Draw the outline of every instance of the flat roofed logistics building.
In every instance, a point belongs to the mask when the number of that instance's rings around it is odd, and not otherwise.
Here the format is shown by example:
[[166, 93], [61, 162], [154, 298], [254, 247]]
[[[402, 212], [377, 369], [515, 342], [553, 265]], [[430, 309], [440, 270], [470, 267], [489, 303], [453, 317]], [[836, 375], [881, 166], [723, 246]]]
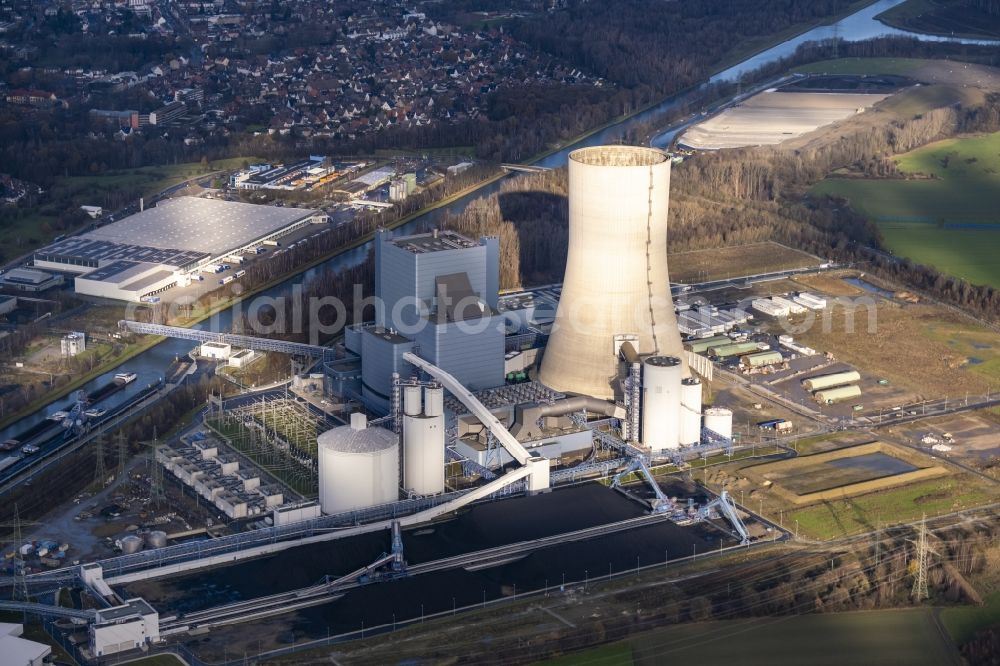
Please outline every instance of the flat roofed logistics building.
[[160, 202], [157, 206], [83, 234], [64, 239], [38, 250], [34, 257], [34, 266], [80, 274], [75, 285], [78, 293], [135, 301], [163, 290], [182, 280], [184, 275], [232, 254], [237, 254], [314, 222], [324, 222], [328, 219], [323, 211], [258, 205], [192, 197], [179, 197]]

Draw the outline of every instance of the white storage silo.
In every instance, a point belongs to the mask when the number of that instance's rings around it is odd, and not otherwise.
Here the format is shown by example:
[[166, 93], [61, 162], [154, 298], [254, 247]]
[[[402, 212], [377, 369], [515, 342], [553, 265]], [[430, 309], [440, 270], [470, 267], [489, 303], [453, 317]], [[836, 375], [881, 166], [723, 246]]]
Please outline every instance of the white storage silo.
[[427, 416], [443, 416], [444, 392], [443, 388], [436, 385], [425, 387], [424, 398], [425, 400], [424, 411]]
[[728, 439], [732, 439], [732, 428], [733, 414], [731, 410], [724, 408], [713, 408], [704, 409], [704, 427], [719, 435]]
[[323, 514], [334, 514], [396, 501], [399, 497], [399, 449], [397, 436], [391, 431], [377, 427], [367, 427], [367, 420], [364, 414], [356, 413], [351, 415], [351, 425], [334, 428], [321, 434], [318, 439], [319, 481], [319, 498]]
[[668, 356], [655, 356], [647, 358], [643, 361], [642, 383], [642, 443], [655, 451], [678, 448], [680, 429], [680, 397], [683, 366], [679, 358]]
[[680, 427], [679, 442], [681, 446], [693, 446], [700, 443], [701, 433], [702, 386], [700, 380], [696, 377], [690, 377], [682, 380], [680, 392], [681, 407], [680, 412]]
[[429, 386], [424, 389], [424, 411], [423, 415], [403, 416], [403, 485], [406, 491], [416, 495], [430, 495], [442, 493], [445, 489], [445, 429], [443, 411], [443, 388], [436, 386]]
[[403, 399], [403, 410], [404, 414], [413, 416], [421, 413], [421, 386], [414, 384], [412, 385], [404, 385], [402, 389]]

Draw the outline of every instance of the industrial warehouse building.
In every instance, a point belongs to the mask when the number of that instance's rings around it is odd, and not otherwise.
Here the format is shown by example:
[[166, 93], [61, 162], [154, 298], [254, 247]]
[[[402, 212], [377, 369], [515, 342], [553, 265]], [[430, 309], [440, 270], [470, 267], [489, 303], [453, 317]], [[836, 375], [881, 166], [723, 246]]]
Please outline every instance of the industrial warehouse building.
[[160, 202], [157, 206], [84, 234], [63, 239], [37, 251], [34, 256], [35, 267], [77, 274], [74, 285], [77, 293], [128, 301], [138, 301], [178, 284], [185, 285], [201, 267], [217, 262], [225, 257], [250, 251], [265, 241], [276, 239], [309, 224], [327, 222], [327, 217], [322, 211], [257, 205], [191, 197], [180, 197]]

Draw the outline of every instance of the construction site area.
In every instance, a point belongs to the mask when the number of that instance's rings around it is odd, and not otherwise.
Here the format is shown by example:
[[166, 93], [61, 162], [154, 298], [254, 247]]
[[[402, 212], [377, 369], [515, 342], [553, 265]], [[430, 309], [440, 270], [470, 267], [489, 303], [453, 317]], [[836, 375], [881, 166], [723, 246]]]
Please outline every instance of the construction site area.
[[817, 76], [802, 80], [795, 80], [782, 86], [764, 91], [733, 103], [717, 114], [690, 127], [679, 137], [678, 144], [684, 148], [707, 151], [756, 146], [775, 145], [807, 134], [864, 112], [891, 95], [896, 90], [909, 82], [900, 77], [830, 77]]

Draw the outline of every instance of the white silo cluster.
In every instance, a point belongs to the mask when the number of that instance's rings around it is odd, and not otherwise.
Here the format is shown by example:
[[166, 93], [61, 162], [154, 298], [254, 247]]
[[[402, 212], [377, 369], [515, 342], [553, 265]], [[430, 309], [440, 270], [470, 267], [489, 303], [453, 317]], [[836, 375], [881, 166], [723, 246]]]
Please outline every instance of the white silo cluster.
[[642, 361], [641, 442], [655, 452], [699, 445], [701, 441], [702, 426], [727, 439], [732, 436], [732, 412], [727, 409], [716, 408], [702, 409], [702, 383], [697, 377], [682, 378], [682, 364], [679, 358], [667, 356], [651, 356]]
[[421, 385], [405, 385], [403, 389], [403, 484], [406, 491], [414, 495], [432, 495], [445, 492], [445, 448], [444, 393], [442, 386], [432, 385], [423, 387], [423, 401], [421, 401]]
[[354, 412], [351, 416], [350, 425], [335, 428], [321, 434], [318, 439], [319, 485], [319, 501], [324, 514], [335, 514], [397, 501], [399, 497], [399, 440], [395, 433], [379, 427], [368, 427], [366, 415]]

